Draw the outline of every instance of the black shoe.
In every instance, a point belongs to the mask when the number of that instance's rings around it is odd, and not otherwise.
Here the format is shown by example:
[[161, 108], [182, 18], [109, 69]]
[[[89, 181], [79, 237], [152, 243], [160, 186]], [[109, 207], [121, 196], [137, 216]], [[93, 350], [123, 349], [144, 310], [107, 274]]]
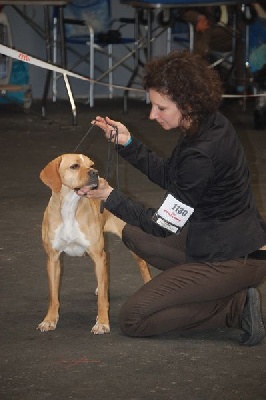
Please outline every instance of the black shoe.
[[242, 317], [242, 328], [245, 333], [241, 337], [240, 344], [248, 346], [252, 346], [258, 344], [262, 341], [265, 336], [265, 328], [262, 319], [260, 298], [258, 290], [255, 288], [249, 288], [247, 291], [247, 295]]

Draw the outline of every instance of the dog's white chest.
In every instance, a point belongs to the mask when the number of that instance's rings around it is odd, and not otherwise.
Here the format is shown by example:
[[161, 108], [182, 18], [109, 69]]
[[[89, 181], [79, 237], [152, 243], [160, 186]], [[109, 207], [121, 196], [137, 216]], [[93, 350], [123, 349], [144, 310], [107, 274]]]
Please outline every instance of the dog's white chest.
[[75, 217], [76, 212], [78, 203], [81, 198], [74, 192], [69, 192], [66, 196], [63, 204], [61, 210], [62, 222], [56, 230], [55, 235], [53, 242], [53, 248], [61, 252], [64, 252], [70, 256], [81, 256], [84, 254], [90, 243], [81, 230], [80, 231], [79, 225]]

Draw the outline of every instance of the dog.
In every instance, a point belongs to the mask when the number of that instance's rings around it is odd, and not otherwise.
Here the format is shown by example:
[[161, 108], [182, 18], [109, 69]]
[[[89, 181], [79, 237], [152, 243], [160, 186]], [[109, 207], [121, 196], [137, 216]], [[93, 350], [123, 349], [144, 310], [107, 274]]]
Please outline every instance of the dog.
[[[61, 253], [65, 253], [70, 256], [81, 256], [85, 254], [89, 255], [94, 263], [97, 283], [96, 293], [98, 297], [98, 313], [95, 324], [90, 331], [95, 334], [104, 334], [110, 332], [109, 311], [109, 280], [106, 255], [104, 244], [104, 231], [113, 233], [121, 238], [125, 223], [105, 209], [101, 214], [100, 201], [78, 196], [75, 192], [80, 188], [87, 185], [97, 186], [98, 172], [94, 167], [94, 161], [82, 154], [63, 154], [53, 160], [40, 172], [40, 180], [53, 191], [43, 216], [42, 229], [42, 237], [43, 245], [47, 255], [47, 270], [49, 285], [49, 305], [47, 313], [44, 319], [36, 328], [43, 332], [55, 330], [59, 317], [59, 290], [61, 273], [60, 258]], [[148, 266], [145, 261], [132, 253], [138, 264], [144, 283], [148, 282], [151, 278]]]

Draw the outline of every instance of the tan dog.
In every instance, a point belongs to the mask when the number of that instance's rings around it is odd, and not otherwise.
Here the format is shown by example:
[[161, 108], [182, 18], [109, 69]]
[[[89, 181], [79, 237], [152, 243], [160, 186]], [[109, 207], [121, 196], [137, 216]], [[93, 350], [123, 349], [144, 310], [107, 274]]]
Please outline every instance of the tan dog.
[[[109, 315], [109, 302], [108, 295], [109, 281], [104, 243], [104, 232], [112, 232], [120, 237], [125, 223], [106, 210], [100, 213], [100, 202], [81, 197], [76, 194], [75, 190], [86, 185], [93, 184], [97, 171], [93, 168], [94, 162], [83, 154], [65, 154], [50, 162], [40, 173], [40, 178], [53, 192], [44, 214], [42, 226], [42, 234], [43, 244], [47, 254], [47, 267], [50, 295], [48, 311], [44, 320], [37, 327], [43, 332], [55, 329], [59, 318], [59, 290], [61, 269], [60, 264], [60, 254], [64, 252], [71, 256], [81, 256], [87, 253], [94, 262], [97, 282], [98, 306], [98, 313], [95, 324], [92, 329], [93, 334], [101, 334], [110, 332]], [[151, 279], [147, 264], [140, 258], [134, 255], [145, 283]]]

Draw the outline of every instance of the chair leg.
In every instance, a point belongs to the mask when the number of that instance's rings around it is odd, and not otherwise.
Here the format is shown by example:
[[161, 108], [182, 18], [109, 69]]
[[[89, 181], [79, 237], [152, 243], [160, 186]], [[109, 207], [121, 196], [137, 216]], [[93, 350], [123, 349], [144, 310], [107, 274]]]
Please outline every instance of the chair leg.
[[189, 49], [191, 53], [194, 51], [194, 37], [195, 33], [194, 31], [194, 27], [192, 23], [188, 23], [189, 29]]
[[167, 29], [167, 51], [166, 49], [167, 54], [169, 54], [171, 50], [172, 40], [171, 41], [172, 37], [172, 29], [173, 28], [169, 27]]
[[94, 33], [92, 29], [90, 29], [90, 71], [90, 76], [91, 82], [90, 80], [89, 98], [89, 102], [91, 109], [94, 105], [94, 81], [95, 77], [94, 72], [94, 63], [95, 65], [94, 58], [95, 54], [94, 51], [94, 45], [95, 47], [94, 40]]
[[109, 71], [108, 75], [109, 91], [109, 99], [112, 99], [113, 97], [113, 61], [112, 56], [113, 48], [112, 44], [109, 44], [108, 47], [108, 65]]
[[[57, 13], [54, 6], [53, 14], [54, 12], [53, 19], [53, 30], [52, 43], [52, 47], [53, 59], [52, 57], [53, 64], [56, 64], [57, 62], [57, 46], [58, 38], [57, 34], [58, 22], [58, 18]], [[57, 96], [57, 74], [54, 70], [53, 72], [52, 83], [52, 98], [53, 102], [56, 102]]]

